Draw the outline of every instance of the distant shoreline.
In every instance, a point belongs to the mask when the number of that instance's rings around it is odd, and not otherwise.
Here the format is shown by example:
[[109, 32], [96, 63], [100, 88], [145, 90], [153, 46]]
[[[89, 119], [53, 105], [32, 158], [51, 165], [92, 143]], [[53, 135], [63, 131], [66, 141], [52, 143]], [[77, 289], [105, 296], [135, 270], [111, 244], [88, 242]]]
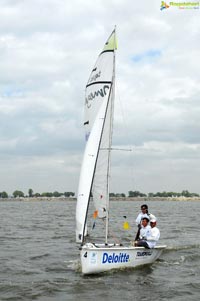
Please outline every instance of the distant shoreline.
[[[200, 197], [112, 197], [111, 196], [110, 201], [136, 201], [140, 202], [159, 201], [200, 201]], [[51, 201], [49, 202], [56, 201], [73, 201], [73, 202], [77, 200], [75, 197], [58, 197], [60, 198], [54, 197], [23, 197], [19, 198], [0, 198], [0, 201], [4, 202], [7, 201], [7, 202], [12, 201], [21, 201], [28, 202], [32, 201], [34, 202], [38, 202]]]

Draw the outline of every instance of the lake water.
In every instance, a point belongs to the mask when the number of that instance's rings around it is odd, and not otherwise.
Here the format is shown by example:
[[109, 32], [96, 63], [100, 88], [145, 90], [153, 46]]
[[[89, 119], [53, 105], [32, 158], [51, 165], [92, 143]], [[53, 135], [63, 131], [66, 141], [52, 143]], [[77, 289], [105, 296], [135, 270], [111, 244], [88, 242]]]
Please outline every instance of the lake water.
[[[22, 201], [0, 201], [0, 300], [26, 300], [55, 301], [74, 300], [148, 300], [182, 300], [199, 300], [200, 288], [200, 245], [199, 241], [200, 235], [199, 220], [200, 202], [194, 201], [189, 202], [185, 201], [180, 202], [172, 201], [154, 201], [148, 202], [150, 212], [156, 215], [158, 219], [158, 226], [161, 232], [160, 244], [167, 244], [167, 249], [153, 265], [135, 269], [116, 271], [93, 276], [82, 276], [80, 268], [79, 251], [75, 239], [75, 201], [26, 202]], [[134, 221], [140, 209], [141, 202], [111, 201], [111, 233], [115, 240], [119, 240], [126, 244], [134, 238], [136, 230]], [[103, 235], [98, 220], [96, 226], [91, 235], [99, 237]], [[131, 227], [130, 231], [123, 230], [124, 215], [126, 215]]]

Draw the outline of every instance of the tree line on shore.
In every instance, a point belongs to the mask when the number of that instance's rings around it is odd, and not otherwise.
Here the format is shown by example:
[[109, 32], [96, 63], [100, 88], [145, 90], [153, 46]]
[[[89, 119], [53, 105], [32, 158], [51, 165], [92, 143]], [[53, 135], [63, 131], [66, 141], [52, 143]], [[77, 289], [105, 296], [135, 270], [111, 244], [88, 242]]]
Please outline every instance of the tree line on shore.
[[182, 192], [165, 192], [167, 191], [152, 193], [154, 192], [151, 192], [147, 194], [141, 193], [138, 191], [129, 191], [128, 194], [129, 197], [199, 197], [200, 195], [197, 193], [191, 193], [187, 190], [183, 190]]
[[[200, 195], [196, 193], [191, 193], [187, 190], [183, 190], [183, 191], [179, 193], [180, 192], [169, 192], [163, 191], [165, 192], [159, 192], [153, 193], [151, 192], [146, 194], [139, 191], [129, 191], [127, 197], [166, 197], [200, 197]], [[125, 197], [127, 196], [123, 193], [110, 193], [110, 197]]]
[[[128, 193], [127, 197], [200, 197], [200, 195], [196, 193], [191, 193], [187, 190], [183, 190], [182, 192], [165, 192], [167, 191], [153, 193], [151, 192], [147, 194], [143, 193], [139, 191], [128, 191]], [[49, 198], [54, 197], [74, 197], [76, 193], [72, 192], [66, 192], [62, 193], [57, 191], [51, 192], [35, 193], [34, 194], [33, 189], [29, 188], [27, 196], [23, 191], [17, 190], [13, 192], [11, 197], [15, 198], [22, 197], [49, 197]], [[126, 194], [122, 193], [109, 193], [110, 197], [126, 197]], [[0, 193], [0, 198], [9, 198], [9, 196], [7, 192], [3, 191], [1, 192]]]
[[28, 194], [24, 194], [24, 192], [19, 190], [15, 190], [10, 197], [7, 192], [3, 191], [4, 192], [0, 192], [0, 198], [7, 198], [11, 197], [15, 198], [22, 197], [20, 198], [27, 197], [61, 197], [74, 197], [75, 195], [75, 193], [73, 192], [61, 192], [63, 193], [56, 191], [52, 192], [34, 193], [32, 189], [31, 188], [28, 190]]

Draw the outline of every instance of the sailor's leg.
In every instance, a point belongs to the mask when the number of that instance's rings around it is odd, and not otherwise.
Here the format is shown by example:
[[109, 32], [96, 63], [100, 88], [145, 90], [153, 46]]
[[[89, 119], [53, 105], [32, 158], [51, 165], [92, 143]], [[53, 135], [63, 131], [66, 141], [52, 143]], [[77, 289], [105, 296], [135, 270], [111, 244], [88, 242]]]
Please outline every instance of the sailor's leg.
[[150, 249], [150, 248], [145, 240], [140, 240], [136, 242], [136, 246], [140, 246]]

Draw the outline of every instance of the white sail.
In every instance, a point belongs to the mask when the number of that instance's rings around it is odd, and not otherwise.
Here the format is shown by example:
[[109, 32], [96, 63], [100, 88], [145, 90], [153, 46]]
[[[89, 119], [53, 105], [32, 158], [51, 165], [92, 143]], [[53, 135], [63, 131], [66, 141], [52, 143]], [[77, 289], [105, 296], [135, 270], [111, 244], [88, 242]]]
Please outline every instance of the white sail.
[[91, 184], [93, 180], [95, 167], [96, 165], [98, 152], [101, 136], [101, 134], [104, 122], [104, 118], [107, 105], [107, 100], [105, 99], [97, 116], [95, 121], [89, 138], [86, 147], [83, 159], [80, 176], [79, 183], [77, 203], [76, 212], [76, 241], [79, 242], [83, 240], [83, 233], [85, 233], [85, 221], [87, 213], [88, 207], [88, 203], [90, 195], [91, 189]]
[[85, 225], [90, 195], [92, 190], [95, 206], [99, 217], [105, 217], [108, 205], [108, 182], [109, 158], [110, 147], [111, 143], [112, 121], [112, 115], [113, 107], [112, 105], [113, 89], [114, 57], [114, 52], [116, 47], [115, 34], [115, 30], [106, 43], [103, 50], [99, 56], [90, 76], [86, 88], [85, 113], [85, 119], [84, 123], [86, 130], [86, 138], [87, 142], [80, 175], [76, 213], [76, 241], [81, 242], [83, 241], [83, 233], [85, 233]]
[[[108, 104], [107, 112], [105, 120], [104, 129], [102, 136], [97, 163], [96, 168], [92, 189], [94, 205], [96, 210], [98, 211], [98, 217], [103, 218], [107, 216], [109, 208], [109, 180], [110, 158], [110, 152], [112, 140], [112, 121], [113, 123], [112, 113], [113, 109], [112, 104], [112, 100], [110, 100]], [[111, 89], [110, 99], [112, 99], [113, 94]]]

